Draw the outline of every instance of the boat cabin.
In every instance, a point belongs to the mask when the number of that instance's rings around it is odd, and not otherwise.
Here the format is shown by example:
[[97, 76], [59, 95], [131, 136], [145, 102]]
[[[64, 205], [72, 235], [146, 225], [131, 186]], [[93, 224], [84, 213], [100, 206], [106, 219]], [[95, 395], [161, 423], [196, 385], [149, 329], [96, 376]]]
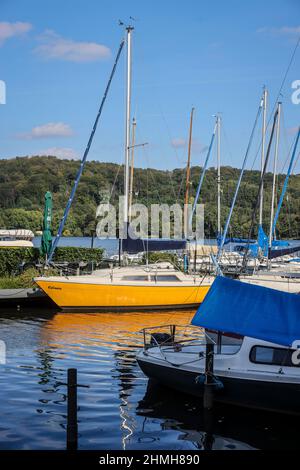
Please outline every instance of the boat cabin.
[[34, 233], [30, 230], [24, 229], [16, 229], [10, 230], [4, 229], [0, 229], [0, 247], [33, 247], [32, 241], [34, 237]]

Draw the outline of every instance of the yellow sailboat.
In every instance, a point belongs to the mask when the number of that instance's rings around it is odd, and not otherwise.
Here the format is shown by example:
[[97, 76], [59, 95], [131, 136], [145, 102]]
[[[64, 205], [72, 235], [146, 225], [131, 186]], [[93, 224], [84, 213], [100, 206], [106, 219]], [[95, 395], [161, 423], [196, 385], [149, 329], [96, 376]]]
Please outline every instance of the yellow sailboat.
[[170, 263], [159, 263], [155, 265], [131, 267], [123, 267], [96, 271], [90, 275], [73, 276], [41, 277], [34, 279], [38, 285], [60, 308], [66, 311], [134, 310], [149, 309], [155, 308], [160, 309], [187, 308], [198, 306], [203, 300], [212, 282], [211, 278], [206, 278], [204, 282], [202, 277], [185, 274], [174, 269]]
[[[99, 270], [89, 275], [75, 276], [69, 276], [39, 277], [34, 280], [37, 284], [61, 309], [71, 311], [130, 310], [187, 308], [197, 306], [202, 302], [213, 280], [197, 276], [183, 273], [177, 270], [169, 263], [157, 263], [153, 265], [122, 267]], [[131, 59], [131, 39], [132, 27], [127, 27], [127, 88], [125, 166], [124, 217], [124, 225], [127, 229], [130, 218], [130, 212], [129, 197], [132, 192], [129, 188], [129, 164], [130, 150], [135, 145], [130, 145], [130, 123]], [[71, 195], [48, 261], [51, 261], [53, 253], [57, 244], [80, 178], [93, 134], [96, 127], [97, 119]], [[188, 162], [190, 162], [192, 123], [193, 110], [191, 116]], [[128, 239], [123, 239], [122, 248], [124, 252], [130, 252], [129, 246]], [[170, 240], [171, 244], [166, 249], [173, 250], [176, 244], [175, 240]], [[187, 187], [186, 198], [188, 201], [189, 173], [187, 170]], [[176, 247], [185, 245], [185, 241], [179, 240]], [[148, 240], [146, 244], [149, 252], [152, 241]], [[144, 245], [142, 251], [146, 250]]]

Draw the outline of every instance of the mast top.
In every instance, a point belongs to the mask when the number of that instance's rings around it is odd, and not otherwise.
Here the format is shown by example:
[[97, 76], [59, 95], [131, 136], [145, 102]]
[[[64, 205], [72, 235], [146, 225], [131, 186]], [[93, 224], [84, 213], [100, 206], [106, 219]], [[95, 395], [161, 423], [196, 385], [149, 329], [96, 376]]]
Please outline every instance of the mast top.
[[[132, 32], [130, 31], [134, 30], [134, 26], [131, 24], [126, 24], [121, 20], [118, 21], [119, 26], [125, 26], [125, 30], [128, 32]], [[134, 20], [134, 21], [136, 20], [132, 17], [130, 17], [130, 20]]]

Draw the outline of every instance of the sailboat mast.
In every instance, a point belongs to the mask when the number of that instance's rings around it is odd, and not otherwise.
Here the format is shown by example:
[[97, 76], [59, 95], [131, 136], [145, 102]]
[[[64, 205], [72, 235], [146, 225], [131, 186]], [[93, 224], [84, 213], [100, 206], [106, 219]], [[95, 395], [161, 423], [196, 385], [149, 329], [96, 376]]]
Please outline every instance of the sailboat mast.
[[[262, 135], [261, 156], [261, 175], [262, 177], [263, 172], [265, 156], [265, 149], [266, 127], [266, 123], [267, 105], [267, 101], [268, 93], [266, 88], [264, 86], [263, 95], [263, 114], [262, 131]], [[263, 182], [261, 185], [260, 196], [259, 217], [259, 225], [262, 226], [263, 220], [263, 190], [264, 192], [263, 186]]]
[[129, 200], [129, 215], [128, 213], [129, 219], [129, 223], [131, 219], [131, 209], [133, 197], [133, 186], [134, 166], [134, 154], [135, 140], [136, 122], [135, 118], [133, 118], [132, 127], [132, 134], [131, 153], [130, 172], [130, 181]]
[[272, 234], [276, 233], [275, 232], [276, 227], [279, 215], [282, 205], [287, 189], [289, 180], [293, 167], [295, 158], [297, 154], [296, 155], [297, 148], [300, 138], [300, 128], [299, 126], [294, 148], [292, 154], [287, 172], [284, 183], [282, 189], [281, 194], [274, 219], [272, 229]]
[[221, 171], [220, 152], [220, 143], [221, 123], [221, 119], [219, 115], [217, 117], [217, 171], [217, 235], [219, 236], [221, 233]]
[[269, 236], [269, 247], [273, 246], [272, 245], [272, 240], [274, 235], [272, 232], [274, 213], [275, 194], [276, 182], [277, 171], [278, 155], [279, 142], [280, 134], [280, 128], [281, 106], [282, 102], [278, 102], [278, 115], [276, 133], [275, 155], [274, 153], [273, 175], [272, 196], [271, 205], [270, 229]]
[[[127, 232], [128, 214], [129, 192], [129, 172], [130, 150], [130, 135], [131, 113], [131, 89], [132, 67], [131, 53], [132, 51], [132, 32], [134, 28], [131, 26], [126, 27], [127, 35], [127, 71], [126, 94], [126, 120], [125, 143], [125, 155], [124, 178], [124, 228]], [[128, 234], [125, 232], [125, 236]]]
[[190, 175], [190, 166], [191, 156], [192, 138], [193, 120], [194, 110], [194, 106], [191, 111], [190, 120], [189, 134], [188, 151], [188, 157], [186, 171], [186, 187], [184, 203], [184, 234], [186, 238], [188, 235], [188, 205], [189, 197]]

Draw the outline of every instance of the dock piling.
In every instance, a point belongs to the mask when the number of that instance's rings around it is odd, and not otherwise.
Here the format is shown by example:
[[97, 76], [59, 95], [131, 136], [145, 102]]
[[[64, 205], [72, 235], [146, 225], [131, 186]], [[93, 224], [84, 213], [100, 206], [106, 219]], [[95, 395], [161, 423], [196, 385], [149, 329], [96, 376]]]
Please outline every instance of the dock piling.
[[78, 444], [78, 435], [77, 412], [77, 369], [73, 368], [68, 369], [67, 387], [67, 450], [77, 450]]
[[214, 363], [214, 345], [211, 339], [206, 335], [206, 353], [205, 376], [204, 388], [203, 401], [203, 405], [204, 409], [209, 410], [213, 408], [213, 401], [214, 385], [213, 381]]

